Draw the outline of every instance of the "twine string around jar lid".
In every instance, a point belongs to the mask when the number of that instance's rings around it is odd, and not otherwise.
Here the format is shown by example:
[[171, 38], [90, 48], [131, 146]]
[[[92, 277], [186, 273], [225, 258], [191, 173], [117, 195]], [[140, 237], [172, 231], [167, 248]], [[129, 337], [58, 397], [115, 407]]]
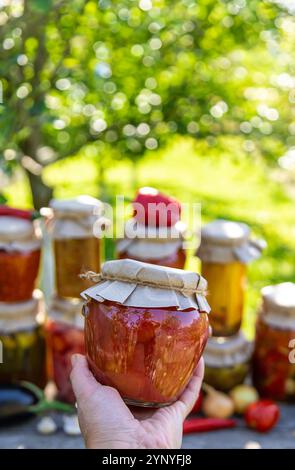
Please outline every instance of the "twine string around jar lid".
[[[79, 277], [85, 280], [89, 280], [95, 283], [98, 283], [102, 281], [110, 281], [129, 282], [133, 282], [123, 277], [117, 276], [113, 276], [101, 273], [97, 273], [90, 271], [80, 274]], [[201, 295], [205, 297], [207, 294], [207, 289], [198, 288], [198, 286], [194, 289], [189, 289], [189, 288], [173, 286], [172, 289], [181, 293], [187, 296], [195, 294]], [[135, 283], [141, 286], [145, 286], [149, 287], [167, 289], [167, 286], [164, 286], [156, 282], [155, 283], [148, 281], [134, 280], [134, 284]]]
[[107, 261], [102, 266], [101, 273], [89, 272], [82, 274], [82, 278], [90, 280], [96, 284], [81, 293], [81, 297], [86, 300], [90, 297], [98, 302], [113, 301], [125, 306], [149, 308], [159, 308], [174, 307], [178, 310], [182, 310], [195, 309], [201, 312], [210, 313], [210, 307], [206, 299], [207, 281], [199, 274], [195, 272], [162, 266], [126, 258], [126, 259]]

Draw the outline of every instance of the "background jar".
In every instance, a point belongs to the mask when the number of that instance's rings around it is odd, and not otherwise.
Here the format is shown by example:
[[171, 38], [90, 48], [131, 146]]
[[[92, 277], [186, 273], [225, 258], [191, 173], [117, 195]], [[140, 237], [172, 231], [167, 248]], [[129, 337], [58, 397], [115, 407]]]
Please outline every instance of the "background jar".
[[84, 319], [81, 313], [83, 302], [77, 299], [62, 299], [57, 297], [52, 300], [49, 310], [46, 325], [46, 334], [48, 353], [49, 376], [55, 382], [57, 389], [59, 399], [69, 403], [75, 403], [76, 400], [73, 393], [70, 381], [70, 373], [72, 368], [71, 363], [71, 359], [72, 355], [77, 353], [84, 354]]
[[103, 266], [99, 284], [81, 293], [86, 302], [84, 307], [85, 323], [85, 346], [88, 362], [94, 375], [100, 383], [116, 388], [127, 403], [139, 406], [164, 406], [175, 401], [182, 392], [190, 379], [203, 351], [209, 334], [208, 305], [202, 293], [206, 288], [206, 282], [196, 273], [175, 270], [143, 263], [128, 259], [106, 262]]
[[56, 287], [56, 292], [59, 297], [68, 297], [79, 298], [80, 293], [90, 285], [88, 281], [80, 278], [79, 275], [89, 270], [97, 272], [100, 268], [101, 256], [101, 239], [94, 236], [94, 225], [98, 234], [99, 231], [99, 220], [102, 209], [102, 203], [94, 198], [86, 196], [81, 196], [77, 198], [69, 200], [52, 200], [50, 206], [53, 211], [53, 221], [52, 232], [54, 248]]
[[33, 383], [42, 388], [45, 387], [47, 381], [46, 370], [46, 350], [44, 332], [44, 322], [45, 314], [41, 291], [34, 291], [33, 298], [29, 301], [17, 303], [0, 303], [0, 342], [2, 345], [2, 363], [0, 363], [0, 383], [11, 383], [25, 380]]
[[201, 234], [201, 243], [197, 251], [197, 255], [201, 259], [202, 265], [201, 271], [203, 276], [207, 279], [208, 285], [208, 301], [211, 307], [210, 320], [214, 336], [230, 336], [237, 333], [241, 327], [245, 296], [247, 268], [247, 263], [259, 257], [262, 250], [265, 245], [264, 241], [253, 241], [249, 239], [250, 233], [250, 229], [246, 224], [233, 222], [224, 220], [217, 220], [210, 223], [203, 228]]
[[295, 283], [283, 283], [273, 286], [268, 286], [262, 289], [262, 305], [257, 319], [256, 330], [255, 347], [253, 361], [253, 382], [262, 397], [271, 398], [277, 400], [286, 400], [295, 401], [295, 356], [294, 352], [295, 346]]
[[7, 216], [0, 216], [0, 302], [19, 302], [31, 299], [38, 275], [39, 270], [41, 247], [40, 232], [37, 226], [37, 221], [33, 222], [19, 218]]
[[183, 246], [184, 244], [185, 225], [180, 222], [176, 223], [173, 227], [150, 227], [137, 223], [135, 235], [132, 239], [128, 237], [129, 231], [134, 224], [135, 219], [130, 219], [125, 226], [125, 238], [117, 242], [117, 248], [118, 258], [123, 259], [127, 258], [151, 264], [174, 268], [183, 269], [186, 261], [186, 251]]
[[204, 381], [216, 389], [223, 391], [230, 391], [235, 386], [243, 383], [248, 375], [250, 370], [250, 363], [253, 350], [253, 346], [252, 343], [248, 342], [241, 332], [229, 338], [225, 337], [210, 337], [204, 352], [205, 368], [205, 374]]

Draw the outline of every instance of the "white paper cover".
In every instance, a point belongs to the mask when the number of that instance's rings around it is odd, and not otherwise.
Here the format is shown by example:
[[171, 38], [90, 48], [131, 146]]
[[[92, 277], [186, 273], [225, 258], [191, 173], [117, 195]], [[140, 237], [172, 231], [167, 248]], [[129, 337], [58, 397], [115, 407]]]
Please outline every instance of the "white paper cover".
[[247, 362], [250, 360], [253, 350], [253, 343], [247, 341], [243, 334], [241, 332], [236, 335], [227, 338], [221, 337], [213, 337], [209, 338], [204, 352], [204, 357], [205, 365], [215, 368], [229, 367]]
[[0, 219], [0, 249], [2, 249], [9, 252], [14, 251], [30, 251], [35, 250], [40, 248], [41, 244], [41, 233], [37, 226], [37, 222], [34, 222], [27, 220], [15, 217], [7, 216], [2, 216]]
[[103, 206], [102, 202], [89, 196], [80, 196], [73, 199], [63, 200], [53, 199], [50, 203], [50, 207], [53, 211], [53, 218], [51, 226], [52, 235], [54, 239], [66, 239], [94, 237], [94, 226], [101, 217]]
[[205, 296], [207, 285], [206, 280], [196, 273], [177, 269], [154, 265], [128, 259], [109, 261], [103, 265], [101, 274], [97, 276], [93, 276], [93, 280], [100, 281], [96, 285], [88, 289], [81, 293], [82, 298], [86, 299], [91, 298], [101, 302], [107, 300], [119, 303], [126, 306], [135, 307], [173, 307], [179, 310], [184, 310], [192, 308], [204, 312], [209, 313], [210, 309]]
[[81, 314], [82, 311], [83, 301], [78, 299], [67, 299], [56, 297], [54, 297], [51, 302], [49, 308], [49, 317], [56, 321], [68, 324], [77, 328], [82, 329], [84, 328], [84, 318]]
[[[120, 254], [125, 253], [132, 258], [137, 258], [143, 260], [157, 260], [171, 256], [177, 252], [183, 245], [183, 238], [187, 227], [180, 221], [171, 228], [162, 227], [158, 228], [154, 227], [148, 227], [138, 223], [134, 217], [125, 223], [125, 238], [117, 242], [117, 252]], [[134, 235], [132, 239], [130, 235]]]
[[203, 262], [214, 263], [228, 263], [237, 261], [245, 264], [260, 257], [262, 250], [265, 248], [266, 244], [263, 240], [252, 240], [249, 238], [250, 234], [250, 229], [246, 224], [223, 220], [216, 220], [206, 225], [201, 232], [201, 242], [196, 254]]
[[276, 285], [264, 287], [261, 292], [262, 294], [262, 307], [260, 313], [263, 317], [263, 320], [268, 324], [284, 330], [289, 329], [295, 331], [295, 283], [287, 282]]
[[43, 321], [44, 308], [43, 297], [41, 291], [35, 289], [32, 299], [24, 302], [9, 303], [5, 302], [0, 302], [0, 332], [9, 334], [15, 332], [28, 330], [35, 327], [42, 316]]

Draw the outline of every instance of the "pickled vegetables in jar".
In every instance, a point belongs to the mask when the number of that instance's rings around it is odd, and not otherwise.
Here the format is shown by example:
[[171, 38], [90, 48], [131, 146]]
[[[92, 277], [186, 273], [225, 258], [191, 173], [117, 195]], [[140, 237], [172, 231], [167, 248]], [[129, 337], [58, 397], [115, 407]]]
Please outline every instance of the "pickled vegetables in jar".
[[246, 224], [233, 222], [224, 220], [217, 220], [208, 224], [202, 229], [201, 236], [201, 243], [196, 254], [201, 259], [202, 265], [202, 275], [208, 280], [208, 298], [211, 308], [210, 323], [212, 327], [214, 336], [230, 336], [236, 334], [239, 330], [241, 326], [244, 307], [247, 272], [247, 263], [259, 257], [261, 252], [265, 245], [264, 241], [256, 241], [250, 240], [250, 229]]
[[57, 389], [59, 399], [69, 403], [75, 403], [76, 400], [72, 388], [70, 380], [71, 364], [71, 359], [72, 355], [77, 353], [84, 354], [84, 320], [81, 314], [82, 306], [82, 301], [75, 299], [64, 299], [55, 297], [52, 301], [50, 306], [48, 318], [46, 324], [46, 336], [48, 352], [49, 374], [50, 378], [55, 382]]
[[39, 270], [41, 246], [40, 232], [36, 226], [37, 222], [32, 221], [10, 216], [0, 216], [0, 302], [20, 302], [28, 300], [32, 297], [33, 291], [35, 287]]
[[133, 202], [134, 216], [125, 223], [125, 237], [117, 242], [117, 251], [119, 259], [124, 259], [128, 258], [147, 263], [165, 266], [174, 268], [183, 269], [186, 261], [186, 251], [184, 247], [184, 238], [186, 227], [184, 223], [180, 221], [181, 210], [181, 206], [179, 202], [153, 188], [141, 188]]
[[83, 310], [85, 317], [85, 349], [90, 368], [99, 382], [116, 388], [128, 405], [159, 407], [175, 402], [188, 383], [205, 347], [209, 332], [208, 313], [210, 309], [205, 299], [206, 281], [196, 273], [124, 259], [105, 263], [100, 274], [92, 279], [99, 283], [82, 293], [85, 303]]
[[50, 206], [53, 211], [53, 231], [56, 284], [56, 293], [60, 297], [78, 298], [82, 290], [89, 287], [90, 283], [86, 280], [80, 278], [80, 274], [89, 270], [97, 272], [100, 268], [101, 256], [101, 239], [93, 234], [99, 234], [98, 225], [102, 210], [102, 203], [94, 198], [87, 196], [81, 196], [77, 198], [69, 200], [52, 200]]
[[295, 364], [290, 353], [295, 344], [295, 283], [283, 283], [272, 286], [268, 286], [262, 289], [262, 304], [257, 321], [256, 330], [255, 347], [253, 361], [253, 382], [262, 397], [270, 398], [276, 400], [295, 401]]
[[210, 337], [204, 352], [205, 372], [204, 381], [216, 389], [225, 392], [229, 391], [234, 387], [243, 383], [250, 371], [250, 363], [253, 350], [253, 346], [251, 342], [247, 341], [243, 334], [240, 332], [232, 337]]
[[126, 238], [117, 242], [117, 248], [118, 256], [121, 260], [127, 258], [148, 263], [174, 268], [183, 269], [186, 261], [186, 252], [183, 246], [184, 241], [185, 225], [179, 222], [173, 228], [163, 228], [147, 227], [136, 223], [135, 234], [134, 238], [128, 238], [129, 231], [133, 225], [135, 219], [131, 219], [126, 223], [125, 228]]
[[44, 329], [44, 308], [40, 291], [34, 291], [33, 298], [29, 301], [17, 303], [0, 303], [0, 340], [2, 344], [3, 361], [0, 365], [0, 383], [12, 383], [24, 380], [35, 384], [44, 389], [47, 381], [46, 368], [46, 351]]

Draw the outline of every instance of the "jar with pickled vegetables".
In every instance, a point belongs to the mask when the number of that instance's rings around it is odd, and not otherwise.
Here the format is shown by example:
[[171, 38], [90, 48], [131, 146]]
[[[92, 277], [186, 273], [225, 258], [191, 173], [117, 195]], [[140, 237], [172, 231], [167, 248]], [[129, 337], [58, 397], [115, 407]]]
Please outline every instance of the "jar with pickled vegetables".
[[32, 221], [10, 216], [0, 216], [0, 302], [21, 302], [31, 299], [38, 275], [39, 268], [41, 247], [40, 232], [36, 226], [37, 222]]
[[53, 211], [52, 230], [54, 245], [55, 268], [56, 284], [56, 292], [59, 297], [79, 298], [80, 292], [89, 286], [88, 281], [80, 278], [80, 274], [89, 270], [96, 271], [100, 269], [101, 246], [100, 229], [100, 222], [102, 210], [102, 203], [94, 198], [87, 196], [81, 196], [74, 199], [66, 200], [52, 200], [50, 206]]
[[210, 337], [204, 352], [205, 368], [205, 375], [204, 379], [206, 383], [218, 390], [227, 392], [237, 385], [242, 384], [249, 373], [250, 369], [250, 362], [253, 350], [253, 346], [251, 342], [247, 341], [243, 334], [240, 332], [232, 337]]
[[123, 259], [128, 258], [152, 264], [160, 265], [175, 268], [183, 269], [186, 261], [186, 252], [184, 248], [184, 242], [185, 224], [180, 222], [181, 210], [181, 206], [179, 202], [171, 197], [161, 193], [155, 188], [145, 187], [140, 189], [132, 203], [133, 207], [133, 216], [125, 225], [125, 234], [124, 238], [118, 241], [117, 248], [118, 258]]
[[255, 345], [253, 361], [253, 382], [262, 397], [266, 397], [276, 400], [282, 400], [295, 401], [295, 364], [290, 354], [295, 345], [295, 283], [283, 283], [272, 286], [268, 286], [262, 289], [262, 305], [257, 319]]
[[35, 384], [42, 388], [46, 385], [46, 359], [45, 355], [46, 351], [44, 332], [44, 309], [41, 292], [34, 290], [34, 294], [30, 301], [15, 303], [0, 303], [0, 342], [2, 345], [2, 363], [0, 363], [0, 383], [12, 383], [24, 380]]
[[209, 332], [208, 313], [210, 309], [205, 298], [206, 281], [196, 273], [125, 259], [107, 262], [103, 265], [101, 274], [92, 277], [93, 281], [98, 283], [93, 287], [83, 292], [82, 296], [85, 300], [83, 311], [85, 318], [85, 349], [90, 368], [99, 382], [116, 388], [127, 403], [133, 405], [159, 407], [172, 403], [178, 398], [188, 383], [205, 347]]
[[64, 299], [56, 297], [52, 301], [49, 309], [49, 313], [46, 325], [46, 334], [48, 353], [49, 374], [51, 379], [55, 382], [57, 389], [59, 399], [69, 403], [75, 403], [75, 399], [70, 382], [71, 362], [71, 356], [77, 353], [84, 354], [84, 319], [81, 314], [82, 306], [82, 301], [78, 299]]
[[[127, 258], [152, 264], [160, 265], [173, 268], [183, 269], [186, 261], [186, 252], [183, 246], [184, 242], [183, 236], [185, 231], [185, 225], [179, 222], [172, 227], [149, 227], [136, 223], [135, 219], [130, 219], [125, 226], [125, 238], [121, 240], [117, 243], [117, 248], [118, 256], [121, 260]], [[134, 238], [128, 238], [128, 233], [131, 233], [131, 226], [135, 234]]]
[[202, 267], [202, 275], [207, 279], [208, 285], [208, 298], [211, 308], [210, 323], [212, 327], [214, 336], [230, 336], [235, 334], [240, 330], [244, 306], [244, 302], [247, 272], [247, 265], [250, 261], [258, 258], [266, 243], [261, 240], [258, 241], [250, 240], [250, 229], [246, 224], [223, 220], [217, 220], [208, 224], [202, 229], [201, 236], [201, 243], [196, 254], [201, 259]]

